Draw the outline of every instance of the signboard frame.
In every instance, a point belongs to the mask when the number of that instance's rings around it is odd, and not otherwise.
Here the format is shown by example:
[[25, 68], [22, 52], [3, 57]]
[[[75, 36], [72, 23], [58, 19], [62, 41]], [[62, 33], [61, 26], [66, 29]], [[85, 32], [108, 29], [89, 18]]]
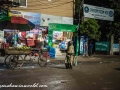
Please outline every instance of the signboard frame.
[[85, 4], [84, 5], [84, 10], [83, 8], [84, 12], [84, 17], [89, 18], [101, 19], [102, 20], [114, 21], [114, 9], [112, 9], [101, 7], [91, 5]]

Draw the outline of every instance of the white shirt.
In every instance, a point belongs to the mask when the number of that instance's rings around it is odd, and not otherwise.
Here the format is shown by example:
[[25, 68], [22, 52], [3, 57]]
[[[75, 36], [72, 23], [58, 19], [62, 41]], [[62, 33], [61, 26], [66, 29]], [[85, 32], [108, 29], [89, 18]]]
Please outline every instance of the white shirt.
[[24, 47], [22, 46], [26, 44], [22, 43], [19, 43], [21, 44], [17, 44], [17, 47]]

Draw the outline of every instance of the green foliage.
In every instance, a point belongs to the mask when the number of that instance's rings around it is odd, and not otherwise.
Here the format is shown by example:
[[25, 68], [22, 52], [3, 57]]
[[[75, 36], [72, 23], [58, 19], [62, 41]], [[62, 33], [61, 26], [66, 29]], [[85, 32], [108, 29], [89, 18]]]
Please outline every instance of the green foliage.
[[77, 13], [82, 12], [82, 0], [75, 0], [75, 12]]
[[79, 13], [81, 2], [83, 0], [75, 0], [75, 7], [76, 11], [75, 9], [76, 13]]
[[0, 0], [0, 7], [8, 9], [11, 7], [18, 7], [20, 4], [11, 0]]
[[81, 23], [80, 26], [80, 34], [82, 34], [86, 35], [91, 39], [99, 40], [101, 33], [98, 29], [99, 29], [99, 24], [98, 26], [97, 20], [89, 18], [88, 20]]
[[120, 18], [120, 0], [109, 0], [110, 2], [111, 9], [112, 7], [114, 10], [114, 21], [109, 23], [109, 31], [110, 29], [108, 36], [114, 34], [116, 36], [120, 36], [120, 21], [119, 16]]

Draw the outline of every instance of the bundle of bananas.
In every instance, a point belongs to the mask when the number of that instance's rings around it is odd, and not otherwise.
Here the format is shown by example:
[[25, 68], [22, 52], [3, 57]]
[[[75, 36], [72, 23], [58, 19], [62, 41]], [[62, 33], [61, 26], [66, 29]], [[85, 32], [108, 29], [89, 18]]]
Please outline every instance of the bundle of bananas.
[[17, 49], [30, 49], [30, 47], [26, 46], [21, 46], [17, 47]]

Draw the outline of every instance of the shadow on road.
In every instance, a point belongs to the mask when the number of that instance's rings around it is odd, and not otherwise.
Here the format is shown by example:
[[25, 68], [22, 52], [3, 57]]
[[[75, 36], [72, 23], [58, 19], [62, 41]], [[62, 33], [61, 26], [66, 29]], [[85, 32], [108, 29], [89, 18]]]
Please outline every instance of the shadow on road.
[[67, 69], [66, 68], [62, 67], [51, 67], [54, 68], [63, 69]]

